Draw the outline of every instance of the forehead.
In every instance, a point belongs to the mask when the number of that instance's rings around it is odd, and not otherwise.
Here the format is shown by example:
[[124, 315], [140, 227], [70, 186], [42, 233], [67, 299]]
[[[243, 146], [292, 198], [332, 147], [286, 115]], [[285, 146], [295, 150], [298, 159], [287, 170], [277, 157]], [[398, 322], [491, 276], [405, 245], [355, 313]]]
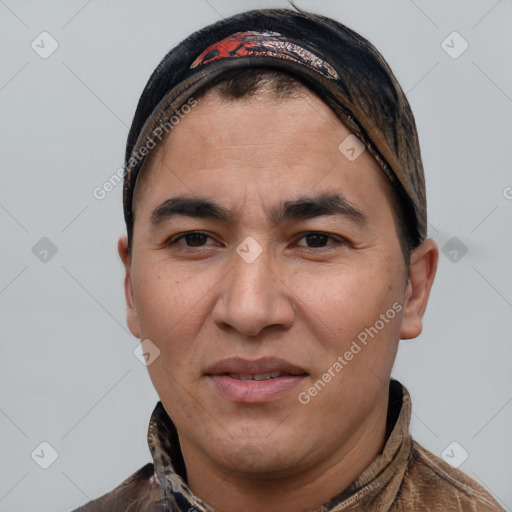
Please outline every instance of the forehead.
[[242, 99], [226, 100], [213, 91], [201, 97], [196, 107], [190, 111], [149, 156], [138, 178], [134, 195], [134, 211], [142, 198], [152, 203], [172, 192], [203, 195], [209, 191], [226, 200], [237, 193], [260, 190], [260, 199], [283, 195], [298, 196], [319, 186], [335, 182], [347, 191], [358, 182], [360, 187], [373, 182], [373, 191], [390, 198], [393, 192], [390, 183], [379, 165], [367, 150], [354, 159], [347, 158], [362, 149], [357, 140], [326, 103], [305, 88], [301, 97], [278, 97], [270, 92], [264, 92]]

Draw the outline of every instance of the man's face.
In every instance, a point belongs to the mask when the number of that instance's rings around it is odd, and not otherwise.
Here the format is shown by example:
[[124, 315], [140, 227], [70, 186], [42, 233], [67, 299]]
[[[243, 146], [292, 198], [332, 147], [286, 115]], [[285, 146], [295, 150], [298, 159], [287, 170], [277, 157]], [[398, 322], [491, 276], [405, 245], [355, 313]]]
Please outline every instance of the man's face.
[[227, 470], [284, 474], [302, 470], [333, 455], [344, 455], [385, 417], [389, 378], [401, 332], [406, 329], [402, 308], [406, 293], [405, 268], [393, 217], [391, 185], [368, 150], [352, 162], [337, 148], [351, 133], [319, 98], [309, 92], [304, 99], [278, 100], [266, 93], [250, 100], [225, 102], [209, 94], [181, 121], [154, 156], [149, 173], [136, 196], [134, 236], [131, 258], [124, 257], [127, 270], [128, 324], [134, 335], [155, 344], [161, 353], [147, 369], [164, 406], [177, 427], [185, 456], [202, 458]]

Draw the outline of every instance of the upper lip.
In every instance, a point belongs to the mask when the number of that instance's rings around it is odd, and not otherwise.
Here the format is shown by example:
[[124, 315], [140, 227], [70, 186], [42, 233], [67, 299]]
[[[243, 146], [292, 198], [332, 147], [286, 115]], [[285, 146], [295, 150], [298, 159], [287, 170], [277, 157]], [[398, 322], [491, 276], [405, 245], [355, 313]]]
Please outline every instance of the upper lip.
[[246, 374], [251, 375], [273, 373], [277, 372], [294, 375], [303, 375], [308, 373], [304, 369], [280, 358], [268, 357], [264, 357], [254, 360], [250, 360], [239, 357], [233, 357], [217, 361], [208, 367], [205, 372], [206, 375], [239, 374]]

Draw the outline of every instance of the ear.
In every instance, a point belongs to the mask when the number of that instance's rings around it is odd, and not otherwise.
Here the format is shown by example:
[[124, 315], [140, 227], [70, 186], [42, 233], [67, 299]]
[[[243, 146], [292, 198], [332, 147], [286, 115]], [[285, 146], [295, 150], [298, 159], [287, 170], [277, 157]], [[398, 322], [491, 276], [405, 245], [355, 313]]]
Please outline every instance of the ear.
[[409, 271], [409, 275], [404, 302], [404, 313], [400, 335], [401, 339], [410, 339], [418, 337], [422, 331], [422, 319], [426, 309], [430, 292], [434, 279], [437, 267], [439, 253], [437, 245], [434, 240], [429, 238], [412, 251]]
[[137, 313], [135, 306], [131, 276], [131, 256], [128, 249], [128, 240], [126, 236], [120, 236], [118, 243], [118, 252], [125, 269], [124, 288], [127, 307], [127, 323], [131, 332], [135, 337], [140, 339], [140, 328]]

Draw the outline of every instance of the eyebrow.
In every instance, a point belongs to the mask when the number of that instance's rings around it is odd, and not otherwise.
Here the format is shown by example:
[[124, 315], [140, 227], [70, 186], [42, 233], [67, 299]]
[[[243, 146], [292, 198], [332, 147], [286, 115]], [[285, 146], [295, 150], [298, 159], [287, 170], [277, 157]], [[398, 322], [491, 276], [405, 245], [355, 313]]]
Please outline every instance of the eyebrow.
[[366, 224], [367, 218], [365, 214], [358, 209], [346, 198], [342, 195], [337, 193], [325, 193], [312, 196], [308, 196], [285, 202], [281, 205], [272, 209], [270, 213], [270, 218], [273, 224], [278, 224], [294, 220], [305, 220], [316, 217], [326, 215], [336, 215], [343, 216], [356, 223], [361, 225]]
[[198, 218], [219, 220], [228, 223], [232, 218], [232, 214], [226, 209], [210, 200], [198, 197], [190, 197], [179, 195], [166, 200], [152, 211], [151, 216], [151, 223], [155, 225], [159, 224], [173, 217], [178, 215]]
[[[272, 224], [276, 225], [295, 220], [305, 220], [324, 215], [338, 215], [343, 216], [360, 225], [364, 225], [367, 221], [366, 215], [358, 209], [346, 198], [342, 195], [337, 193], [324, 193], [311, 196], [304, 196], [294, 200], [286, 201], [270, 210], [269, 218]], [[226, 223], [232, 222], [234, 215], [229, 210], [210, 200], [199, 197], [188, 197], [181, 194], [164, 201], [152, 211], [150, 219], [153, 225], [157, 225], [166, 221], [175, 216], [187, 216], [196, 218], [217, 220]]]

